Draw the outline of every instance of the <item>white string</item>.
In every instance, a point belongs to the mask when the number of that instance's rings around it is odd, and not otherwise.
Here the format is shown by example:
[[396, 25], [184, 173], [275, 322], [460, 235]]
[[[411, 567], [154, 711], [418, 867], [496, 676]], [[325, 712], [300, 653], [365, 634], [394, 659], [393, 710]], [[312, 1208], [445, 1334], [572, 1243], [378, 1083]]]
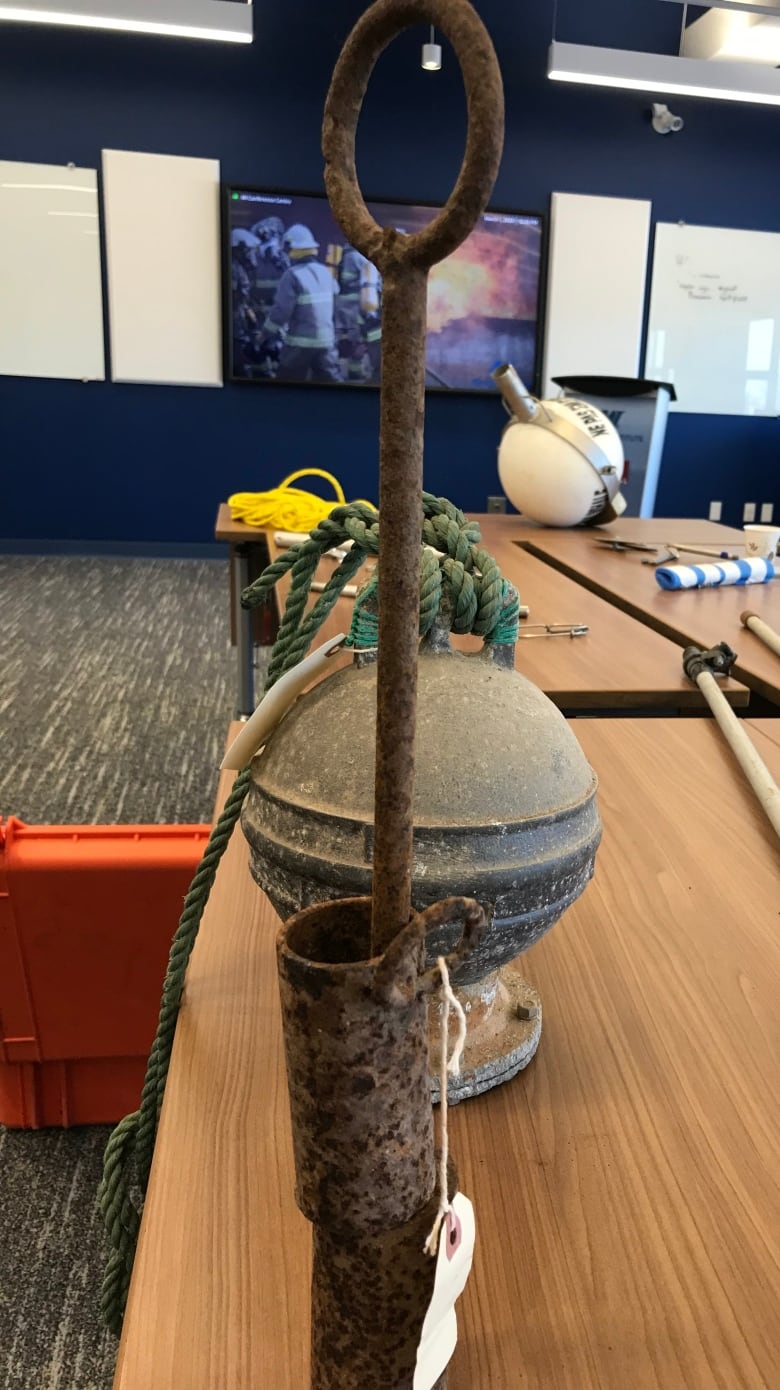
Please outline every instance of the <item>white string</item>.
[[[467, 1026], [465, 1013], [451, 986], [445, 957], [439, 957], [437, 963], [441, 975], [442, 1009], [440, 1048], [440, 1086], [441, 1132], [439, 1170], [439, 1204], [435, 1220], [424, 1246], [424, 1252], [431, 1256], [437, 1255], [439, 1235], [442, 1223], [450, 1208], [448, 1192], [448, 1075], [459, 1076], [466, 1038]], [[448, 1039], [450, 1011], [455, 1010], [458, 1021], [458, 1034], [448, 1062]]]

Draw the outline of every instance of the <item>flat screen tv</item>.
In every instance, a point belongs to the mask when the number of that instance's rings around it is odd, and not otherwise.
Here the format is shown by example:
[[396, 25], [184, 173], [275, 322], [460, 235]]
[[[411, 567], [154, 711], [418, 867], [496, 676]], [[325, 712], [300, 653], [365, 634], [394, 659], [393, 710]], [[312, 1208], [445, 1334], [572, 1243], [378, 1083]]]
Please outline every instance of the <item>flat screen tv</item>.
[[[225, 199], [226, 325], [227, 376], [239, 381], [378, 385], [381, 376], [382, 284], [377, 270], [344, 240], [324, 195], [305, 195], [228, 186]], [[539, 213], [485, 211], [472, 233], [454, 254], [434, 267], [429, 275], [426, 385], [432, 389], [478, 392], [495, 391], [490, 372], [501, 362], [512, 362], [531, 389], [539, 385], [544, 219]], [[413, 234], [432, 220], [438, 207], [367, 200], [376, 222]]]

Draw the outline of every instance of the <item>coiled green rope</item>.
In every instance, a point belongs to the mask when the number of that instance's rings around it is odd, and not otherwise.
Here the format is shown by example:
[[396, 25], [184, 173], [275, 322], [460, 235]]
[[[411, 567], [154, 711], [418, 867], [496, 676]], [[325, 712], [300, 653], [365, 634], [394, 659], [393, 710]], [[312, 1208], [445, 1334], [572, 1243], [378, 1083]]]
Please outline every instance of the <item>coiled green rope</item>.
[[[106, 1150], [99, 1199], [110, 1247], [102, 1290], [101, 1311], [104, 1321], [118, 1335], [121, 1330], [187, 966], [220, 861], [238, 819], [252, 777], [248, 766], [239, 773], [189, 889], [171, 948], [156, 1035], [151, 1050], [139, 1109], [123, 1119], [111, 1134]], [[309, 539], [280, 556], [241, 596], [245, 608], [260, 604], [283, 575], [290, 572], [291, 586], [268, 671], [265, 690], [302, 659], [342, 591], [368, 557], [379, 553], [379, 515], [364, 503], [339, 506], [311, 532]], [[518, 602], [515, 590], [503, 580], [493, 558], [481, 548], [479, 527], [445, 499], [423, 494], [422, 542], [440, 553], [423, 550], [420, 629], [423, 635], [430, 630], [441, 603], [443, 590], [449, 590], [455, 632], [471, 631], [493, 642], [513, 642], [517, 636]], [[323, 552], [347, 540], [354, 542], [307, 615], [306, 611], [312, 579]], [[374, 627], [371, 642], [353, 642], [361, 646], [377, 644]]]

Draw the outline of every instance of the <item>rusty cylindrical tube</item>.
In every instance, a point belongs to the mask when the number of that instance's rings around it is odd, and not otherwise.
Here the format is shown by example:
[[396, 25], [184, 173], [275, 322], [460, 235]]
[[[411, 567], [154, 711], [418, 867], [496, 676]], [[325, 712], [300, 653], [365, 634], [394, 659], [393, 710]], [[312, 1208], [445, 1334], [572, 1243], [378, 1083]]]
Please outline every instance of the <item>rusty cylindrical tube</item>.
[[426, 933], [456, 918], [465, 924], [461, 943], [447, 962], [454, 967], [476, 945], [485, 922], [482, 910], [471, 900], [452, 898], [414, 917], [380, 958], [370, 958], [371, 899], [345, 899], [304, 910], [281, 928], [277, 944], [283, 1026], [292, 1117], [297, 1204], [315, 1227], [312, 1293], [312, 1390], [411, 1390], [421, 1327], [432, 1292], [435, 1264], [422, 1250], [436, 1213], [433, 1134], [426, 1047], [426, 995], [439, 984], [439, 969], [425, 970]]
[[[358, 21], [336, 64], [325, 108], [322, 140], [327, 193], [335, 217], [348, 239], [378, 267], [383, 277], [383, 314], [380, 448], [379, 649], [372, 937], [375, 954], [389, 943], [411, 915], [412, 823], [423, 440], [427, 271], [467, 237], [487, 203], [498, 170], [503, 142], [503, 89], [496, 56], [487, 31], [468, 0], [377, 0]], [[355, 131], [369, 78], [379, 54], [396, 35], [416, 23], [435, 23], [452, 42], [462, 69], [468, 109], [467, 147], [457, 183], [445, 207], [426, 228], [412, 236], [376, 225], [358, 187], [355, 163]]]

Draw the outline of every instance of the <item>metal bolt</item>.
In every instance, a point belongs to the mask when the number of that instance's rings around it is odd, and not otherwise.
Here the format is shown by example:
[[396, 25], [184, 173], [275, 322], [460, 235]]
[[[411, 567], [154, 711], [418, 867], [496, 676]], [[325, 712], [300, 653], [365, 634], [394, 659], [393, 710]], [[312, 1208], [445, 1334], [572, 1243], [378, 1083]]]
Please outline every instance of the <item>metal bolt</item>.
[[521, 1004], [517, 1006], [517, 1016], [521, 1019], [530, 1021], [537, 1019], [539, 1012], [539, 1007], [534, 1004], [527, 1005]]

